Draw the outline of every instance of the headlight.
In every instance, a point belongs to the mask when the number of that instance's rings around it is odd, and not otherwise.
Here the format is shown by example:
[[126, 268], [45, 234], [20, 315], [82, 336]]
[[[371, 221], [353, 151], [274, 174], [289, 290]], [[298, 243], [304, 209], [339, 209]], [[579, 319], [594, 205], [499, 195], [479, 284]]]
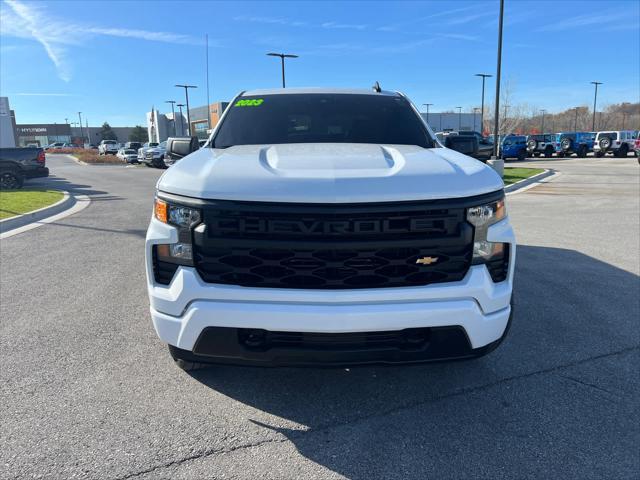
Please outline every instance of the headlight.
[[156, 197], [154, 205], [154, 215], [157, 220], [177, 227], [178, 231], [178, 243], [156, 245], [155, 250], [158, 260], [166, 262], [193, 266], [192, 228], [201, 223], [201, 213], [197, 209], [180, 205], [175, 205]]
[[469, 208], [467, 211], [467, 221], [475, 227], [474, 238], [473, 258], [472, 264], [481, 264], [486, 263], [504, 254], [505, 252], [505, 245], [501, 243], [488, 242], [487, 237], [488, 228], [506, 217], [506, 210], [504, 198], [491, 203]]

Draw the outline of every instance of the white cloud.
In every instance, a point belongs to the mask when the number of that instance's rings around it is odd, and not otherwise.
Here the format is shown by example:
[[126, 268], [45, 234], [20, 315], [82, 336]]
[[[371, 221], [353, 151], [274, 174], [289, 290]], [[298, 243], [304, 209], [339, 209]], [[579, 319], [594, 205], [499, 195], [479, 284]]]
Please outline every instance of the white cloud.
[[[614, 23], [616, 27], [619, 22], [624, 22], [629, 20], [629, 15], [626, 11], [622, 13], [607, 15], [595, 15], [591, 13], [578, 16], [572, 17], [570, 22], [564, 21], [546, 24], [536, 29], [536, 31], [564, 31], [568, 29], [573, 29], [593, 25], [601, 27]], [[637, 29], [637, 23], [635, 25]]]
[[[92, 36], [106, 36], [126, 38], [134, 38], [149, 41], [188, 44], [202, 44], [203, 41], [188, 35], [166, 32], [160, 32], [132, 29], [114, 28], [75, 23], [57, 18], [40, 5], [31, 3], [24, 3], [19, 0], [3, 0], [8, 7], [0, 10], [0, 22], [2, 26], [1, 35], [35, 40], [40, 43], [55, 66], [59, 77], [66, 82], [70, 81], [72, 76], [72, 68], [68, 55], [69, 46], [85, 44], [88, 38]], [[210, 40], [210, 45], [216, 45], [216, 40]]]
[[363, 24], [345, 24], [334, 22], [326, 22], [321, 24], [322, 27], [328, 29], [345, 29], [364, 30], [367, 26]]

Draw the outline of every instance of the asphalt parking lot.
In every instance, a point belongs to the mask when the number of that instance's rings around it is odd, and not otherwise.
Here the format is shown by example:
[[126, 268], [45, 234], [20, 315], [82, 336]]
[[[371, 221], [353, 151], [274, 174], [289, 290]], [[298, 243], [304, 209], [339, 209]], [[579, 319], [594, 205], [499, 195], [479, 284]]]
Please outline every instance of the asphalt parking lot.
[[508, 338], [497, 351], [479, 360], [403, 367], [368, 367], [345, 369], [266, 369], [222, 366], [187, 374], [176, 367], [155, 334], [149, 317], [143, 266], [143, 243], [159, 169], [79, 165], [65, 156], [47, 156], [54, 177], [30, 183], [47, 184], [91, 197], [91, 205], [80, 213], [2, 241], [0, 251], [0, 356], [2, 392], [0, 478], [79, 478], [372, 479], [561, 478], [565, 479], [638, 478], [640, 474], [640, 330], [637, 323], [640, 316], [640, 166], [635, 158], [531, 160], [516, 166], [550, 166], [562, 174], [550, 181], [508, 198], [508, 207], [519, 241], [515, 291], [515, 318]]

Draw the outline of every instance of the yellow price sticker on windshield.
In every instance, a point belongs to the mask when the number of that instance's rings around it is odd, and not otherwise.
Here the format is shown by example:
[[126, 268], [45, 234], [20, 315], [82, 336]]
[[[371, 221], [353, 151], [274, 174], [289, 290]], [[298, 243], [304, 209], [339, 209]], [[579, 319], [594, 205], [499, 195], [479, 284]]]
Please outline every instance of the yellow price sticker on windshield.
[[234, 108], [235, 107], [258, 106], [262, 104], [264, 100], [262, 99], [245, 99], [241, 100], [239, 100], [234, 104]]

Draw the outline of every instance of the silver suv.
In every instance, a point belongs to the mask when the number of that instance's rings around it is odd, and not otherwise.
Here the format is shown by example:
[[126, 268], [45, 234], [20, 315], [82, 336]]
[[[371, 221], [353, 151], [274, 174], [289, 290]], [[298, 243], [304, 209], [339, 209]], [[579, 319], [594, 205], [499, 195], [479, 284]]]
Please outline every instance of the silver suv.
[[612, 152], [614, 156], [623, 158], [626, 157], [629, 152], [633, 152], [636, 138], [638, 137], [638, 131], [630, 130], [626, 130], [622, 131], [605, 131], [597, 133], [594, 146], [594, 150], [596, 157], [602, 157], [608, 152]]

